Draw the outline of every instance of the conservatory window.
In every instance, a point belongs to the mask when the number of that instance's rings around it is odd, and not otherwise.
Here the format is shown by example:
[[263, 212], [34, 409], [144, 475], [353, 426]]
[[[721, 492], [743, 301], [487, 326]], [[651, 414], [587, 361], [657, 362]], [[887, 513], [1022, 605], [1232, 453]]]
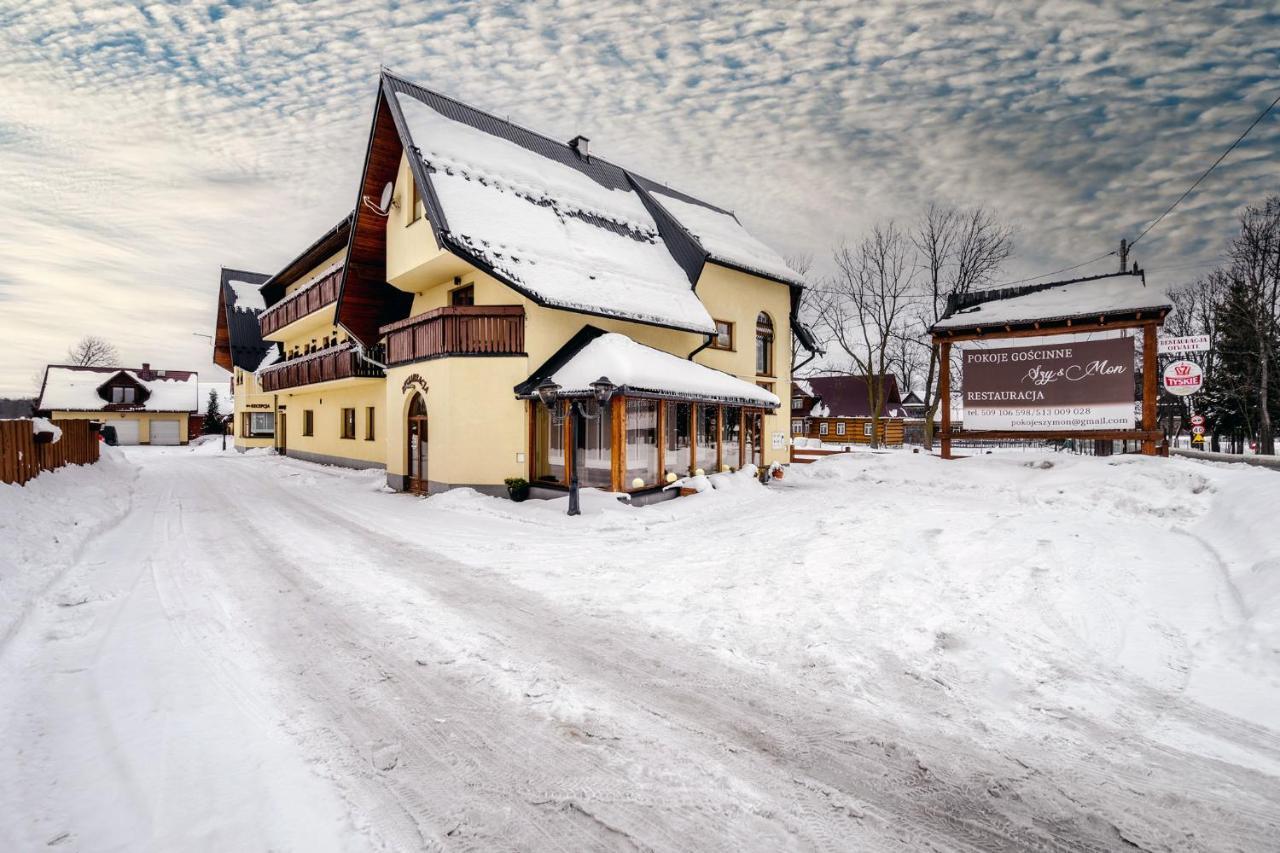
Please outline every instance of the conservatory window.
[[723, 407], [721, 454], [721, 470], [735, 470], [741, 463], [740, 457], [741, 445], [741, 409], [737, 407], [727, 407]]
[[659, 481], [658, 458], [658, 420], [659, 404], [656, 400], [627, 398], [625, 402], [626, 430], [625, 475], [622, 487], [626, 490], [656, 485]]
[[745, 427], [744, 437], [745, 443], [744, 459], [749, 463], [761, 467], [763, 463], [763, 428], [762, 413], [757, 410], [747, 410], [744, 417]]
[[709, 474], [718, 470], [719, 463], [718, 448], [718, 420], [719, 408], [714, 405], [700, 405], [696, 408], [696, 431], [695, 435], [696, 451], [696, 467]]
[[558, 410], [555, 417], [550, 409], [540, 402], [534, 401], [534, 419], [533, 480], [565, 484], [565, 458], [564, 423], [562, 419], [563, 403], [555, 403]]
[[666, 406], [665, 425], [665, 466], [667, 471], [682, 477], [690, 473], [692, 433], [691, 412], [692, 407], [689, 403], [667, 402]]
[[[602, 408], [595, 400], [584, 400], [574, 406], [574, 417], [578, 417], [578, 442], [577, 451], [581, 462], [571, 460], [570, 464], [578, 464], [582, 482], [585, 486], [612, 489], [611, 426], [610, 408], [607, 404]], [[578, 414], [579, 407], [585, 411], [587, 418]]]

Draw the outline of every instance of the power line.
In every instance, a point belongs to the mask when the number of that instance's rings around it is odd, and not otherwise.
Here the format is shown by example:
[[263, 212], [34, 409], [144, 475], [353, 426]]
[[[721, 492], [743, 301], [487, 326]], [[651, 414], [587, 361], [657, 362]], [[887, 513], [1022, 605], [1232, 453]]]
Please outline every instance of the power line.
[[1210, 167], [1206, 169], [1186, 191], [1158, 217], [1131, 243], [1130, 247], [1134, 246], [1150, 231], [1174, 209], [1228, 156], [1280, 101], [1279, 95], [1269, 106], [1260, 113], [1244, 132], [1218, 157]]
[[993, 287], [1004, 287], [1034, 281], [1038, 279], [1072, 271], [1091, 264], [1108, 257], [1116, 255], [1118, 251], [1112, 250], [1112, 251], [1099, 255], [1086, 261], [1050, 272], [1031, 277], [1018, 280], [1003, 282], [991, 286]]

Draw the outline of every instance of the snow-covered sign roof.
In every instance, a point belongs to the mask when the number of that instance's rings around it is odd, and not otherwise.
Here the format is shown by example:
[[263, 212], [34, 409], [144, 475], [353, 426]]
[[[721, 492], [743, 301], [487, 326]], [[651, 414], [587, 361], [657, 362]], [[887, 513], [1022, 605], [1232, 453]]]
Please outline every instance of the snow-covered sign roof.
[[[124, 368], [51, 365], [47, 367], [38, 408], [44, 410], [89, 411], [127, 410], [134, 411], [194, 412], [200, 410], [198, 395], [198, 374], [192, 371]], [[110, 394], [103, 395], [99, 389], [120, 374], [143, 389], [145, 399], [131, 404], [113, 404]]]
[[1129, 273], [1119, 273], [1068, 282], [1048, 283], [968, 294], [933, 326], [933, 330], [944, 330], [1023, 323], [1060, 321], [1080, 318], [1084, 319], [1124, 313], [1171, 311], [1172, 306], [1165, 292], [1159, 288], [1146, 285], [1143, 275]]
[[702, 204], [680, 199], [668, 192], [657, 190], [653, 194], [658, 203], [697, 240], [712, 260], [771, 278], [796, 284], [803, 284], [802, 276], [790, 268], [782, 256], [746, 231], [734, 214]]
[[590, 383], [604, 376], [625, 393], [643, 394], [708, 402], [777, 408], [780, 404], [777, 396], [755, 384], [732, 375], [639, 343], [620, 333], [606, 333], [588, 325], [526, 382], [516, 388], [518, 393], [528, 396], [545, 377], [561, 386], [560, 394], [583, 395], [591, 393]]

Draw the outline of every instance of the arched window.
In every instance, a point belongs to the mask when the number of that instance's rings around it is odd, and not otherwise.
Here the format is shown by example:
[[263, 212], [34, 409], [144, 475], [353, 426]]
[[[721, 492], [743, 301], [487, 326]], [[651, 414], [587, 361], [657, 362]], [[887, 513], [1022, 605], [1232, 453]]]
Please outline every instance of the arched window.
[[759, 312], [756, 323], [756, 370], [758, 375], [773, 376], [773, 359], [774, 325], [768, 314], [764, 312]]

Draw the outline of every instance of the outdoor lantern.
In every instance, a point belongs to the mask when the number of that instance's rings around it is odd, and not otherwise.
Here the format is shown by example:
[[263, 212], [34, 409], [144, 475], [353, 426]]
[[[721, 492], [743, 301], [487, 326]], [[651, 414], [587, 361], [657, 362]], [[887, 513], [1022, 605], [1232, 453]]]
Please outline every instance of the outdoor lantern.
[[674, 483], [678, 479], [677, 475], [673, 472], [668, 472], [666, 476], [666, 483]]
[[637, 489], [642, 488], [645, 484], [644, 479], [638, 477], [633, 480], [631, 484], [633, 489]]
[[698, 468], [694, 471], [695, 476], [704, 476], [705, 472], [703, 468]]
[[548, 377], [536, 387], [535, 391], [540, 401], [545, 405], [550, 407], [556, 402], [561, 386]]
[[600, 378], [589, 384], [597, 401], [602, 406], [609, 402], [617, 388], [607, 377], [601, 376]]

